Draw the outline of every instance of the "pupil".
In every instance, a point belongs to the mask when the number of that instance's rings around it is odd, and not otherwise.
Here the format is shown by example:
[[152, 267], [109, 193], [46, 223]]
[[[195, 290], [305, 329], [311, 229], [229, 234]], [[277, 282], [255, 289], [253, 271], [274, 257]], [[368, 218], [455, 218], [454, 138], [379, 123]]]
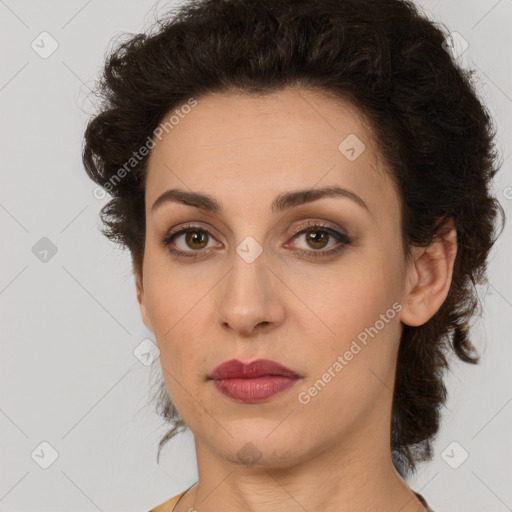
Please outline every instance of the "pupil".
[[[318, 231], [314, 232], [310, 232], [310, 236], [309, 237], [310, 241], [314, 244], [318, 244], [322, 245], [322, 239], [323, 241], [326, 237], [326, 233], [322, 231]], [[318, 235], [320, 236], [315, 236]]]
[[196, 231], [197, 232], [193, 232], [189, 233], [189, 241], [190, 241], [192, 245], [197, 244], [201, 245], [202, 241], [204, 245], [204, 235], [202, 232]]

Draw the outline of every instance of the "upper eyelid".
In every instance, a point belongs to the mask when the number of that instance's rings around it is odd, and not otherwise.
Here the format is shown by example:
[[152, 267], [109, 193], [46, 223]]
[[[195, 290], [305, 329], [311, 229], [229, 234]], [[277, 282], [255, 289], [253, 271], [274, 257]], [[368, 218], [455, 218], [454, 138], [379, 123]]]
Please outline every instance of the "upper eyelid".
[[[343, 228], [335, 225], [331, 221], [317, 220], [308, 220], [292, 231], [294, 231], [292, 235], [293, 236], [308, 228], [319, 228], [330, 229], [338, 232], [342, 235], [348, 236], [348, 235]], [[188, 230], [196, 229], [205, 231], [211, 234], [211, 231], [217, 232], [216, 228], [204, 227], [201, 223], [201, 221], [192, 221], [190, 222], [186, 222], [173, 229], [168, 230], [164, 236], [171, 236], [185, 232]]]
[[[342, 241], [345, 239], [351, 239], [350, 235], [347, 234], [344, 229], [332, 226], [328, 221], [318, 220], [309, 220], [295, 229], [291, 235], [292, 239], [294, 239], [298, 236], [303, 234], [310, 229], [326, 230], [331, 236], [338, 239], [338, 241]], [[191, 223], [186, 223], [175, 230], [171, 230], [164, 236], [164, 240], [170, 241], [170, 239], [173, 239], [195, 229], [199, 231], [204, 231], [210, 235], [214, 236], [211, 232], [211, 228], [206, 228], [199, 223], [189, 222]]]
[[209, 227], [205, 227], [200, 224], [192, 223], [184, 223], [184, 225], [180, 226], [175, 229], [169, 230], [164, 236], [164, 238], [168, 238], [184, 234], [188, 231], [194, 230], [195, 229], [199, 231], [204, 231], [211, 235], [212, 235], [212, 231], [217, 231]]

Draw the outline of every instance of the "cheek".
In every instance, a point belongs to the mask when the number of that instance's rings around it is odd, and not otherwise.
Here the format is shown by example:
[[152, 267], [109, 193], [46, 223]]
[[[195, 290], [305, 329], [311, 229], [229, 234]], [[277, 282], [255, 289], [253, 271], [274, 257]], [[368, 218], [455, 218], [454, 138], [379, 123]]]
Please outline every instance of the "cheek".
[[191, 326], [198, 314], [199, 309], [197, 305], [204, 294], [197, 292], [185, 282], [163, 262], [157, 262], [154, 258], [148, 257], [145, 262], [144, 277], [144, 297], [146, 309], [152, 325], [157, 345], [160, 351], [160, 359], [163, 375], [167, 383], [168, 389], [177, 388], [175, 378], [181, 381], [184, 375], [190, 373], [191, 360], [187, 355], [187, 350], [193, 349], [194, 338], [189, 335], [194, 330]]
[[183, 276], [179, 271], [160, 271], [164, 265], [158, 267], [154, 265], [155, 272], [150, 271], [146, 274], [145, 291], [146, 305], [160, 353], [160, 359], [163, 369], [167, 370], [169, 380], [168, 384], [179, 393], [179, 385], [173, 381], [173, 377], [184, 383], [200, 382], [204, 379], [206, 365], [200, 361], [215, 360], [215, 354], [208, 353], [212, 346], [211, 340], [207, 339], [211, 332], [211, 307], [211, 293], [212, 284], [201, 280], [196, 282]]
[[167, 338], [173, 334], [179, 326], [181, 319], [186, 319], [187, 316], [195, 314], [194, 308], [209, 289], [204, 283], [196, 282], [186, 277], [180, 266], [173, 263], [171, 258], [166, 252], [155, 248], [150, 242], [146, 247], [144, 266], [144, 292], [146, 307], [154, 328], [155, 334], [161, 343], [167, 343]]
[[[194, 410], [201, 401], [200, 395], [205, 384], [207, 366], [202, 361], [209, 357], [212, 361], [214, 356], [206, 354], [206, 345], [203, 337], [196, 332], [197, 323], [194, 318], [194, 308], [191, 312], [189, 307], [179, 306], [158, 313], [157, 327], [155, 329], [155, 335], [160, 353], [160, 364], [167, 389], [173, 403], [177, 408], [182, 416], [187, 419], [197, 414]], [[200, 315], [201, 311], [195, 313]]]
[[[335, 273], [317, 277], [314, 287], [308, 287], [307, 303], [315, 313], [297, 314], [303, 338], [302, 350], [307, 354], [313, 370], [307, 385], [319, 378], [323, 381], [331, 379], [334, 384], [327, 387], [336, 388], [350, 401], [364, 394], [370, 377], [378, 384], [379, 378], [392, 380], [393, 368], [401, 330], [398, 312], [400, 308], [399, 300], [399, 267], [391, 268], [386, 262], [386, 258], [373, 256], [374, 251], [368, 251], [368, 257], [361, 253], [357, 261]], [[325, 375], [329, 371], [337, 377]], [[340, 364], [339, 355], [343, 360]]]
[[[323, 328], [321, 337], [317, 330], [311, 328], [304, 338], [302, 349], [308, 361], [308, 377], [299, 390], [302, 394], [299, 401], [299, 410], [324, 420], [327, 425], [331, 425], [332, 418], [342, 428], [353, 423], [370, 412], [381, 397], [391, 392], [394, 383], [395, 365], [401, 327], [397, 310], [397, 303], [385, 287], [356, 285], [351, 286], [346, 282], [343, 291], [335, 289], [321, 307], [323, 322], [329, 326], [329, 330]], [[302, 331], [306, 332], [307, 326], [303, 325]]]
[[330, 333], [333, 347], [339, 341], [354, 337], [366, 327], [373, 325], [393, 304], [399, 297], [399, 283], [391, 268], [382, 259], [361, 257], [357, 263], [340, 267], [322, 275], [317, 275], [312, 279], [296, 282], [294, 288], [301, 297], [305, 297], [304, 303], [306, 307], [308, 319], [324, 332], [324, 337]]

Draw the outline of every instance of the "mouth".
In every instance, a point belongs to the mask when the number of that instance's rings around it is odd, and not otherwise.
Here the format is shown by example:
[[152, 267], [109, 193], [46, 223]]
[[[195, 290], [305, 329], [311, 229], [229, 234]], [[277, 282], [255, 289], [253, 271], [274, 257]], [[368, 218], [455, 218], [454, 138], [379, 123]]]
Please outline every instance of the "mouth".
[[267, 400], [273, 396], [293, 386], [302, 376], [286, 367], [274, 361], [263, 359], [259, 359], [247, 364], [237, 360], [226, 361], [217, 367], [208, 378], [222, 394], [236, 401], [246, 403], [259, 403]]
[[246, 364], [236, 358], [223, 363], [216, 367], [214, 371], [209, 375], [209, 379], [215, 380], [236, 379], [249, 379], [267, 376], [279, 376], [291, 378], [300, 378], [298, 374], [277, 362], [266, 359], [259, 359]]

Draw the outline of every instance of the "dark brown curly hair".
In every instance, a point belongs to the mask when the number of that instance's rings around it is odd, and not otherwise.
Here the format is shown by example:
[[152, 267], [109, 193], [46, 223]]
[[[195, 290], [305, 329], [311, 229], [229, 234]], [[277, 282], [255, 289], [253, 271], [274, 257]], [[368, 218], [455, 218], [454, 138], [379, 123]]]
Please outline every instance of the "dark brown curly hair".
[[[454, 219], [458, 247], [449, 294], [439, 310], [426, 324], [416, 327], [404, 325], [398, 355], [390, 440], [395, 468], [403, 476], [415, 470], [418, 462], [432, 458], [432, 441], [438, 431], [441, 408], [447, 399], [443, 376], [448, 366], [447, 357], [452, 351], [464, 362], [477, 363], [479, 358], [469, 338], [470, 322], [479, 305], [475, 284], [486, 284], [487, 256], [498, 235], [496, 219], [503, 210], [491, 193], [491, 180], [501, 166], [494, 141], [496, 129], [487, 110], [478, 98], [472, 81], [474, 70], [464, 70], [442, 44], [450, 32], [420, 12], [410, 0], [192, 0], [160, 17], [147, 33], [129, 34], [110, 51], [95, 91], [101, 99], [100, 111], [89, 121], [84, 138], [83, 162], [89, 177], [113, 196], [101, 211], [102, 233], [131, 251], [134, 272], [141, 276], [145, 236], [145, 183], [147, 156], [133, 160], [133, 156], [154, 138], [157, 127], [175, 108], [210, 92], [240, 91], [249, 94], [269, 93], [293, 85], [308, 87], [348, 101], [357, 107], [369, 122], [401, 203], [402, 238], [405, 255], [411, 255], [411, 246], [429, 246], [446, 219]], [[185, 426], [161, 381], [157, 396], [157, 410], [173, 427], [160, 441], [157, 459], [164, 444]]]

